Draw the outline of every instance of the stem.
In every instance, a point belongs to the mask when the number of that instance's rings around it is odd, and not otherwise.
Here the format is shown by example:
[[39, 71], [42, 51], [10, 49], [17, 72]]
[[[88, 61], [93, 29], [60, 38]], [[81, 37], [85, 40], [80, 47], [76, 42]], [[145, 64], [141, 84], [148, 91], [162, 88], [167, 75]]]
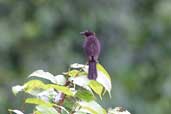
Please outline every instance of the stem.
[[[60, 92], [59, 95], [60, 93], [60, 99], [58, 105], [61, 106], [63, 105], [65, 98], [66, 95], [64, 93]], [[66, 86], [68, 86], [70, 83], [68, 80], [65, 85]], [[59, 107], [58, 112], [61, 113], [61, 108], [60, 109]]]

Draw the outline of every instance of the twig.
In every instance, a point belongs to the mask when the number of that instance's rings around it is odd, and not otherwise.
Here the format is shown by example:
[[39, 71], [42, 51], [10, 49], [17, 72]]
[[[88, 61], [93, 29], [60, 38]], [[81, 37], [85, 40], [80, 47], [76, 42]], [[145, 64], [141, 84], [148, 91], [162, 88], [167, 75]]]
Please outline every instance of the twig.
[[[60, 99], [58, 103], [59, 106], [62, 106], [64, 102], [65, 98], [66, 95], [64, 93], [60, 92], [59, 95], [60, 93]], [[66, 86], [68, 86], [70, 83], [68, 80], [65, 85]], [[61, 113], [61, 108], [60, 109], [59, 107], [58, 112]]]

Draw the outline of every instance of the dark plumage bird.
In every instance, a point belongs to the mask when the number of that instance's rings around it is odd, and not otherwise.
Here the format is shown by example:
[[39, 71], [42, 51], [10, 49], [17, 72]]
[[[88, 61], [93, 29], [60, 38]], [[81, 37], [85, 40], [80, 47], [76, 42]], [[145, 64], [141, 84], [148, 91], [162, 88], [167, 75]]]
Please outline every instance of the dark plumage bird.
[[84, 42], [83, 47], [88, 58], [88, 63], [89, 67], [88, 72], [88, 78], [91, 80], [96, 80], [97, 76], [97, 74], [96, 63], [98, 62], [98, 58], [100, 53], [100, 43], [96, 36], [94, 32], [86, 31], [85, 32], [81, 32], [82, 36], [83, 34], [85, 38]]

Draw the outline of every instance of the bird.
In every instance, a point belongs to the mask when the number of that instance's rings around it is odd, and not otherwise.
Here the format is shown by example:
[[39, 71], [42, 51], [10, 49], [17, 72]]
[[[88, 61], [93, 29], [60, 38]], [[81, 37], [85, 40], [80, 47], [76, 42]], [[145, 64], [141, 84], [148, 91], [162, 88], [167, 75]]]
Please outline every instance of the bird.
[[88, 72], [88, 79], [92, 80], [96, 80], [97, 76], [97, 71], [96, 64], [97, 64], [100, 53], [101, 47], [100, 42], [96, 36], [95, 32], [93, 32], [86, 30], [88, 31], [81, 32], [80, 34], [84, 36], [84, 40], [83, 47], [86, 55], [88, 59], [88, 67], [89, 65]]

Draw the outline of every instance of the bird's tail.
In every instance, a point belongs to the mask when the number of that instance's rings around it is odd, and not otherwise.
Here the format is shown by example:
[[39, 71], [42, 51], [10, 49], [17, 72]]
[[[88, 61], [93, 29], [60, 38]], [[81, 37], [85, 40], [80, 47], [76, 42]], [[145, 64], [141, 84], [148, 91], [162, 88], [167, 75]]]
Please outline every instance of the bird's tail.
[[97, 76], [96, 62], [92, 56], [92, 59], [88, 61], [90, 62], [87, 64], [89, 64], [88, 75], [88, 79], [92, 80], [96, 80]]

